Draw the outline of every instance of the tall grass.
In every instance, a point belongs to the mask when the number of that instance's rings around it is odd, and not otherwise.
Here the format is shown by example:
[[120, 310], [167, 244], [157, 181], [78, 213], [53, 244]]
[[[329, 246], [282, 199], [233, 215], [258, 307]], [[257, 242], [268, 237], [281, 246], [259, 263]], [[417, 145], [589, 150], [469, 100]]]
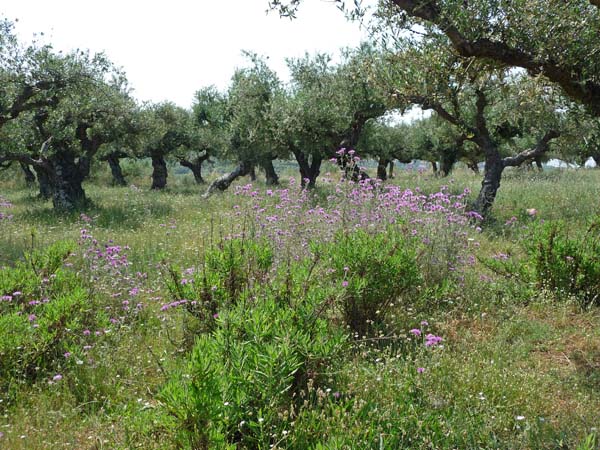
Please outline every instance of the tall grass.
[[[555, 292], [525, 276], [529, 240], [541, 222], [562, 221], [574, 235], [585, 232], [599, 213], [600, 170], [506, 171], [493, 212], [493, 220], [481, 228], [463, 215], [480, 182], [480, 176], [459, 170], [444, 180], [424, 171], [399, 171], [389, 188], [370, 185], [338, 184], [333, 165], [314, 192], [301, 192], [294, 173], [285, 173], [277, 190], [241, 179], [229, 192], [202, 199], [203, 187], [194, 185], [189, 174], [171, 175], [167, 192], [150, 192], [147, 166], [127, 167], [130, 187], [110, 187], [106, 170], [84, 185], [93, 205], [82, 214], [60, 215], [11, 175], [0, 178], [0, 270], [7, 275], [19, 260], [27, 268], [30, 253], [42, 251], [58, 240], [76, 244], [62, 271], [79, 280], [88, 301], [68, 328], [79, 331], [76, 339], [52, 344], [73, 346], [74, 360], [45, 361], [47, 373], [35, 377], [21, 373], [12, 375], [12, 396], [0, 405], [0, 448], [21, 449], [64, 448], [204, 448], [314, 448], [594, 448], [600, 414], [600, 313], [597, 307], [582, 305], [576, 293]], [[27, 303], [21, 311], [41, 317], [28, 322], [43, 324], [41, 306]], [[198, 369], [208, 369], [214, 384], [202, 383]], [[50, 291], [51, 302], [59, 301], [64, 284]], [[265, 261], [266, 247], [273, 257], [256, 269], [256, 261]], [[92, 318], [99, 326], [83, 334]]]

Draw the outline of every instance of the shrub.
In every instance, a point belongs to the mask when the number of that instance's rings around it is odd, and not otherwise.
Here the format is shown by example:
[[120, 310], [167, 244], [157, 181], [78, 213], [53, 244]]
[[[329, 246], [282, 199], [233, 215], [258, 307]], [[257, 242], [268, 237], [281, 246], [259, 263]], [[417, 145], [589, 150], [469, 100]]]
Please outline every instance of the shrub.
[[598, 232], [600, 223], [593, 224], [583, 236], [570, 236], [563, 222], [545, 224], [535, 230], [531, 239], [527, 245], [529, 264], [533, 270], [534, 280], [539, 288], [545, 288], [553, 290], [560, 294], [574, 296], [584, 305], [600, 305], [600, 258], [600, 236]]
[[388, 233], [372, 235], [361, 229], [355, 231], [338, 233], [334, 242], [326, 246], [324, 252], [331, 265], [332, 277], [341, 289], [340, 306], [347, 325], [360, 336], [372, 331], [374, 326], [381, 324], [391, 304], [395, 301], [402, 301], [404, 296], [419, 284], [421, 278], [413, 242], [401, 234], [390, 229]]
[[181, 272], [177, 267], [168, 267], [165, 283], [172, 300], [162, 307], [163, 312], [175, 306], [184, 306], [194, 316], [200, 320], [202, 329], [210, 330], [216, 316], [220, 310], [237, 302], [242, 296], [246, 296], [258, 285], [264, 285], [268, 273], [272, 265], [273, 256], [270, 246], [263, 242], [258, 242], [242, 238], [236, 238], [228, 240], [223, 240], [205, 253], [204, 262], [199, 268], [190, 268]]
[[[330, 292], [317, 283], [310, 283], [313, 264], [296, 263], [289, 265], [287, 273], [271, 280], [259, 290], [251, 291], [245, 282], [236, 301], [223, 306], [215, 320], [213, 331], [199, 336], [191, 354], [187, 373], [174, 375], [162, 392], [162, 401], [176, 421], [181, 443], [196, 448], [223, 448], [235, 444], [241, 446], [232, 448], [264, 448], [276, 444], [300, 409], [311, 405], [303, 398], [307, 384], [323, 383], [329, 379], [327, 375], [345, 345], [347, 335], [327, 318], [327, 306]], [[204, 276], [211, 277], [215, 268], [207, 263]], [[260, 252], [260, 247], [253, 247]]]
[[63, 265], [75, 247], [73, 243], [59, 242], [42, 251], [36, 251], [26, 255], [26, 262], [17, 263], [14, 267], [7, 267], [0, 271], [0, 328], [2, 332], [0, 339], [0, 388], [7, 389], [9, 400], [13, 392], [12, 388], [18, 384], [33, 382], [42, 377], [55, 376], [57, 371], [66, 360], [66, 355], [79, 352], [81, 340], [85, 330], [107, 326], [107, 318], [102, 314], [89, 314], [88, 307], [89, 292], [81, 279], [74, 271], [68, 269]]

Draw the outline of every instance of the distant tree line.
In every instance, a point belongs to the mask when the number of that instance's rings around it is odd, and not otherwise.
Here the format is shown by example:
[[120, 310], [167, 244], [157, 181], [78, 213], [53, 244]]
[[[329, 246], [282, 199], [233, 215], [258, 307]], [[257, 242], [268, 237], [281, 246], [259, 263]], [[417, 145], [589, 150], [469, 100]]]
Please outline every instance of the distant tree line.
[[[51, 47], [18, 42], [11, 21], [0, 21], [0, 167], [17, 164], [29, 184], [38, 183], [40, 197], [52, 199], [55, 209], [77, 209], [87, 202], [82, 182], [88, 177], [94, 160], [109, 164], [115, 185], [127, 185], [120, 163], [123, 158], [149, 158], [152, 163], [151, 189], [161, 190], [167, 186], [169, 160], [191, 170], [197, 183], [204, 184], [203, 165], [210, 160], [232, 161], [235, 169], [210, 183], [205, 194], [227, 189], [236, 178], [262, 171], [267, 184], [276, 185], [279, 181], [273, 161], [290, 160], [297, 162], [301, 187], [315, 187], [324, 160], [335, 160], [346, 179], [390, 178], [395, 161], [428, 160], [439, 177], [449, 175], [458, 161], [478, 172], [480, 161], [484, 162], [482, 189], [471, 207], [484, 216], [491, 210], [505, 167], [536, 163], [537, 167], [550, 154], [579, 163], [593, 156], [600, 163], [600, 95], [598, 58], [586, 58], [600, 50], [600, 14], [597, 7], [586, 2], [535, 2], [540, 8], [527, 8], [522, 2], [486, 1], [396, 1], [382, 2], [371, 25], [375, 39], [356, 48], [342, 51], [340, 63], [333, 63], [330, 55], [318, 54], [287, 60], [292, 80], [284, 84], [260, 56], [247, 52], [248, 66], [236, 70], [226, 91], [210, 86], [197, 90], [190, 110], [169, 102], [140, 104], [132, 98], [125, 74], [104, 56], [87, 52], [57, 53]], [[429, 117], [400, 124], [392, 118], [416, 106], [432, 112]], [[349, 152], [352, 148], [361, 157], [377, 160], [377, 173], [368, 174]], [[269, 3], [282, 14], [293, 16], [301, 1]], [[360, 8], [350, 11], [359, 16]]]

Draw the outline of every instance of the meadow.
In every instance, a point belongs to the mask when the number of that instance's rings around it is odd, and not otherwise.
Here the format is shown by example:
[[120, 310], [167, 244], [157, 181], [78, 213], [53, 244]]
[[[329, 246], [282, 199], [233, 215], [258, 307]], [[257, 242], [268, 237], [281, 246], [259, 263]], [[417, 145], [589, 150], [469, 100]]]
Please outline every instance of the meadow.
[[482, 177], [460, 168], [446, 179], [418, 169], [396, 170], [396, 178], [384, 184], [341, 182], [335, 165], [329, 164], [314, 190], [302, 190], [293, 170], [282, 174], [280, 187], [242, 179], [224, 193], [202, 198], [205, 187], [195, 185], [190, 174], [171, 175], [166, 191], [149, 191], [149, 168], [138, 162], [126, 167], [128, 187], [110, 187], [110, 175], [101, 169], [83, 186], [93, 205], [81, 213], [57, 213], [11, 171], [0, 174], [0, 449], [169, 449], [174, 448], [279, 449], [599, 449], [600, 395], [600, 170], [514, 170], [506, 172], [490, 219], [482, 224], [468, 209]]

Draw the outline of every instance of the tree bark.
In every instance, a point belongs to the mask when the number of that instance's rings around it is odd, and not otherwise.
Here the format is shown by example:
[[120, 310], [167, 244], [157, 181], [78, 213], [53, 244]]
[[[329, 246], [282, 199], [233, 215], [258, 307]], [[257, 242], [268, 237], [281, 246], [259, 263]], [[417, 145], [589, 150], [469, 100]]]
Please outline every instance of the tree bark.
[[[91, 169], [92, 158], [86, 154], [82, 155], [84, 156], [79, 157], [77, 164], [79, 173], [80, 173], [83, 178], [83, 179], [87, 179], [89, 177]], [[92, 154], [96, 152], [94, 150], [94, 152]]]
[[76, 164], [74, 155], [67, 152], [57, 152], [50, 160], [53, 169], [52, 178], [52, 196], [54, 208], [58, 210], [74, 210], [85, 206], [87, 200], [82, 186], [83, 176], [77, 163]]
[[311, 189], [316, 186], [316, 181], [320, 173], [320, 169], [322, 162], [322, 157], [312, 154], [310, 163], [305, 153], [297, 149], [293, 149], [292, 151], [298, 164], [301, 178], [301, 187]]
[[388, 177], [389, 179], [393, 179], [394, 177], [394, 168], [395, 166], [394, 161], [392, 158], [389, 162], [389, 168]]
[[433, 160], [434, 161], [431, 161], [432, 166], [432, 170], [435, 176], [436, 175], [438, 174], [438, 166], [437, 161]]
[[252, 166], [248, 163], [240, 162], [236, 168], [231, 172], [220, 177], [212, 182], [209, 186], [206, 192], [203, 196], [204, 198], [208, 198], [214, 191], [218, 190], [223, 191], [227, 190], [234, 181], [238, 178], [249, 174]]
[[23, 162], [19, 162], [21, 168], [24, 175], [25, 179], [27, 185], [30, 186], [35, 183], [36, 179], [35, 175], [32, 171], [28, 164], [27, 164]]
[[205, 184], [205, 181], [202, 176], [202, 163], [204, 160], [200, 161], [198, 158], [193, 161], [191, 161], [184, 159], [179, 160], [180, 165], [187, 168], [191, 170], [195, 180], [196, 184]]
[[256, 171], [254, 164], [250, 165], [247, 175], [248, 174], [250, 178], [251, 183], [252, 182], [254, 182], [257, 180]]
[[113, 184], [117, 186], [127, 186], [127, 182], [122, 172], [122, 169], [120, 165], [120, 158], [116, 154], [112, 154], [108, 156], [107, 161], [109, 165], [113, 179]]
[[504, 168], [511, 166], [518, 166], [526, 161], [539, 158], [549, 149], [549, 142], [553, 139], [559, 137], [559, 133], [554, 130], [550, 130], [539, 140], [534, 148], [529, 150], [524, 151], [514, 156], [502, 158], [497, 148], [490, 143], [489, 139], [487, 145], [483, 146], [483, 151], [486, 156], [483, 182], [482, 187], [473, 209], [483, 217], [486, 217], [495, 199]]
[[271, 186], [279, 184], [279, 178], [277, 174], [273, 165], [273, 159], [269, 158], [260, 163], [265, 171], [266, 185]]
[[440, 164], [440, 171], [443, 178], [449, 176], [453, 169], [455, 164], [458, 157], [458, 150], [455, 148], [445, 148], [442, 152]]
[[36, 173], [39, 186], [39, 191], [38, 198], [45, 200], [49, 200], [52, 196], [52, 185], [50, 176], [47, 170], [41, 167], [33, 166], [34, 170]]
[[498, 190], [500, 186], [501, 177], [505, 166], [499, 152], [494, 148], [487, 148], [485, 151], [486, 156], [484, 172], [484, 176], [481, 189], [472, 209], [483, 217], [486, 217], [495, 199]]
[[165, 188], [167, 184], [167, 179], [168, 175], [166, 162], [162, 154], [154, 154], [151, 156], [153, 169], [152, 176], [152, 182], [151, 189], [156, 190], [160, 190]]
[[392, 162], [389, 158], [380, 157], [378, 162], [377, 173], [377, 179], [384, 181], [386, 181], [388, 176], [387, 175], [387, 166]]

